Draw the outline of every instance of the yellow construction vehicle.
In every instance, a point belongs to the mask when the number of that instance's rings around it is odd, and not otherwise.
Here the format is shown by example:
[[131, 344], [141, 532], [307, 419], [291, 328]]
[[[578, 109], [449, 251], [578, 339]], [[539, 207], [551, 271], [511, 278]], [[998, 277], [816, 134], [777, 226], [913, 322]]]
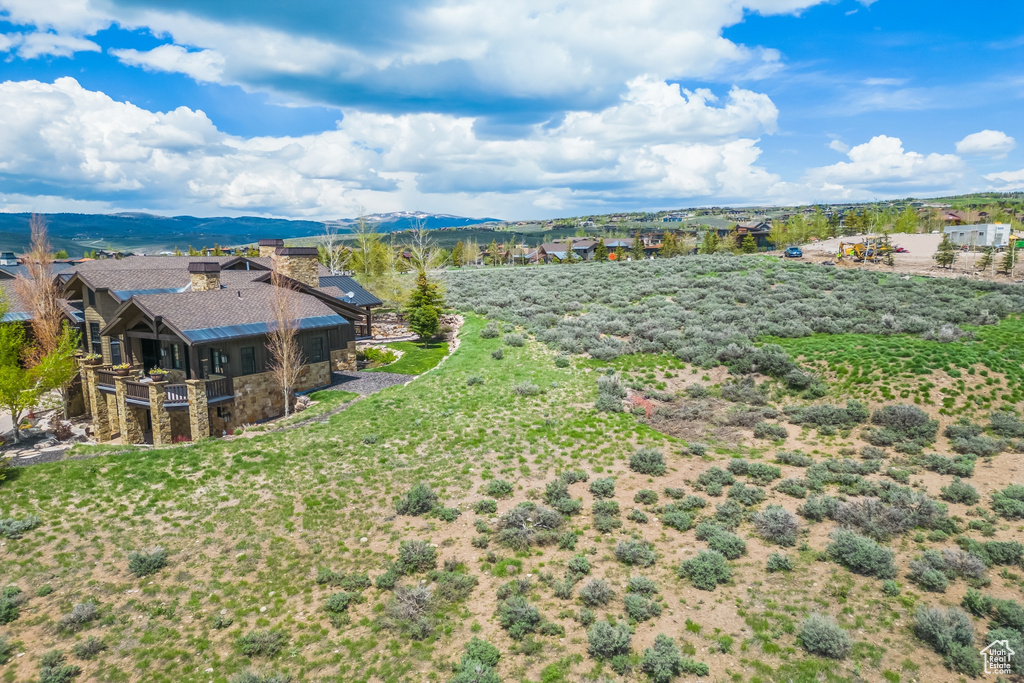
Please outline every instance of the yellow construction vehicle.
[[860, 243], [845, 243], [841, 242], [836, 257], [837, 260], [841, 260], [846, 257], [850, 257], [856, 261], [867, 261], [871, 262], [883, 259], [886, 254], [894, 251], [893, 247], [884, 238], [878, 237], [869, 237]]

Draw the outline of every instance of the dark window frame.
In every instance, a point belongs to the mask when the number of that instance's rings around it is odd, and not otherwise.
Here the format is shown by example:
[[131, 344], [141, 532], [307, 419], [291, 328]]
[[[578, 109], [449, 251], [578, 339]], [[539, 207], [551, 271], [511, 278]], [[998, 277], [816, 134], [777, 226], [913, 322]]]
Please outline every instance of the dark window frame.
[[90, 338], [91, 352], [96, 354], [102, 356], [102, 339], [100, 335], [100, 324], [97, 322], [89, 322], [89, 334]]
[[121, 340], [112, 337], [109, 343], [111, 356], [111, 365], [118, 365], [124, 362], [122, 350]]
[[239, 352], [240, 372], [241, 376], [256, 374], [257, 370], [256, 361], [256, 349], [253, 345], [246, 347], [241, 347]]
[[88, 302], [89, 306], [95, 307], [96, 303], [95, 292], [91, 288], [87, 288], [87, 294]]
[[313, 363], [322, 362], [324, 361], [325, 349], [324, 338], [320, 335], [310, 337], [308, 348], [309, 346], [309, 358], [308, 362]]

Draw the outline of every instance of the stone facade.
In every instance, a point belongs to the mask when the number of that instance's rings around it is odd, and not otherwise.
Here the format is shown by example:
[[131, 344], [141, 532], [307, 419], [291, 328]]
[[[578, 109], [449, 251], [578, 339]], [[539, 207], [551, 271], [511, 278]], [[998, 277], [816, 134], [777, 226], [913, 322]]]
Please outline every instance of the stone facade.
[[152, 437], [154, 446], [168, 446], [173, 443], [172, 426], [169, 412], [164, 406], [166, 395], [164, 387], [167, 382], [153, 382], [150, 386], [150, 414], [152, 425]]
[[284, 246], [284, 241], [281, 239], [261, 239], [258, 244], [259, 248], [259, 256], [265, 258], [274, 256], [277, 249]]
[[345, 349], [339, 349], [331, 351], [330, 358], [331, 369], [335, 371], [354, 371], [357, 369], [356, 352], [356, 343], [354, 340], [349, 342]]
[[319, 287], [319, 268], [318, 253], [316, 247], [283, 247], [276, 250], [273, 256], [273, 270], [277, 273], [311, 287]]
[[117, 397], [114, 393], [102, 392], [103, 398], [106, 404], [106, 412], [108, 419], [107, 421], [109, 433], [112, 437], [120, 434], [120, 415], [118, 407]]
[[193, 441], [210, 436], [209, 410], [207, 402], [205, 380], [186, 380], [186, 387], [189, 406], [190, 433]]
[[126, 383], [134, 378], [124, 377], [116, 377], [114, 381], [116, 390], [115, 398], [120, 426], [122, 443], [129, 444], [144, 443], [145, 419], [146, 408], [128, 403], [126, 399]]
[[208, 291], [220, 289], [220, 271], [208, 272], [190, 272], [191, 291]]

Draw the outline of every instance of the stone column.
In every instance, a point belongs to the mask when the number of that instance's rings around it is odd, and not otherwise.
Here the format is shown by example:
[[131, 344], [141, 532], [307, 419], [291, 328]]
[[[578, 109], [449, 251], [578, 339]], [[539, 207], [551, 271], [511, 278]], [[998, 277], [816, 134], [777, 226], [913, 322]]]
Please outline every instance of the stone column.
[[133, 379], [128, 377], [115, 377], [116, 400], [122, 444], [138, 444], [144, 442], [144, 427], [139, 418], [139, 411], [135, 410], [133, 406], [127, 402], [126, 389], [126, 383]]
[[91, 417], [93, 413], [91, 392], [90, 389], [92, 376], [88, 371], [89, 367], [84, 360], [79, 359], [80, 374], [84, 404], [85, 417]]
[[193, 442], [210, 436], [209, 412], [206, 391], [206, 382], [202, 380], [186, 380], [187, 396], [188, 397], [190, 425]]
[[99, 388], [97, 381], [97, 371], [101, 366], [85, 366], [83, 376], [83, 390], [87, 391], [87, 400], [92, 417], [94, 435], [98, 442], [109, 441], [112, 435], [106, 395]]
[[166, 395], [164, 387], [167, 383], [166, 381], [154, 382], [150, 387], [150, 410], [152, 426], [153, 442], [154, 446], [170, 446], [173, 442], [170, 414], [164, 406]]

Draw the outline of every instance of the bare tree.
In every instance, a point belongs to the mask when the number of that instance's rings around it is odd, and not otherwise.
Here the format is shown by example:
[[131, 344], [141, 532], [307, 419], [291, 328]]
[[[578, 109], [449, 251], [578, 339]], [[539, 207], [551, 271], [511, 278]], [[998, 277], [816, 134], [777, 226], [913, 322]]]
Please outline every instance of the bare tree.
[[67, 325], [60, 303], [62, 289], [54, 275], [52, 267], [53, 253], [45, 220], [40, 215], [33, 215], [30, 222], [31, 244], [25, 259], [28, 276], [18, 275], [14, 284], [16, 294], [31, 315], [32, 343], [28, 348], [28, 363], [46, 371], [42, 381], [58, 392], [64, 419], [69, 417], [69, 393], [71, 385], [79, 370], [73, 358], [79, 343], [79, 334]]
[[267, 347], [270, 357], [269, 370], [284, 396], [285, 416], [290, 414], [292, 397], [302, 368], [303, 358], [298, 339], [297, 293], [290, 281], [276, 273], [270, 278], [273, 291], [271, 302], [271, 309], [274, 327], [268, 335]]
[[340, 227], [335, 223], [324, 223], [324, 232], [317, 239], [321, 254], [321, 261], [330, 271], [332, 275], [342, 274], [348, 260], [348, 253], [340, 244]]
[[442, 253], [428, 230], [423, 227], [422, 219], [416, 218], [416, 226], [412, 232], [412, 239], [408, 247], [411, 264], [416, 271], [426, 271], [435, 270], [443, 266]]

